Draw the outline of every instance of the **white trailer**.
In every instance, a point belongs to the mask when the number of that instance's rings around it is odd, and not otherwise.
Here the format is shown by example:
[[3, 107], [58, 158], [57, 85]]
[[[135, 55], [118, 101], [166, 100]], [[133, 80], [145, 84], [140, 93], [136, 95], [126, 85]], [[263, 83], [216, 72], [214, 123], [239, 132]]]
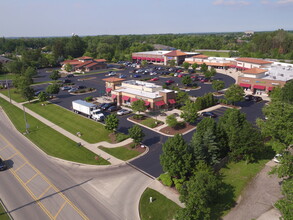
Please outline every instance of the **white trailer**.
[[89, 118], [91, 118], [95, 120], [100, 121], [104, 120], [104, 114], [99, 110], [97, 110], [97, 106], [95, 104], [89, 103], [85, 101], [81, 100], [74, 100], [76, 101], [72, 101], [72, 107], [74, 112], [77, 113], [81, 113], [85, 115]]

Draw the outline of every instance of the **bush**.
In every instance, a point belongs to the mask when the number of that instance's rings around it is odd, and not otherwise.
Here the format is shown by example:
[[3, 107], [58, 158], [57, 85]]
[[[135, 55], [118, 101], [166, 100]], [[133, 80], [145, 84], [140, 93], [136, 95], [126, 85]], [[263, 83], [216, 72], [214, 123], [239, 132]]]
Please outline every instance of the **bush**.
[[218, 101], [222, 104], [229, 104], [229, 101], [226, 99], [221, 99]]
[[133, 116], [133, 119], [139, 120], [143, 120], [145, 117], [146, 116], [142, 115], [137, 114]]
[[181, 189], [182, 185], [184, 182], [184, 180], [183, 179], [179, 179], [173, 178], [173, 180], [175, 187], [178, 191]]
[[116, 136], [116, 142], [121, 142], [127, 139], [128, 137], [129, 139], [129, 135], [128, 135], [121, 133], [117, 133]]
[[173, 186], [173, 182], [170, 175], [168, 174], [170, 173], [164, 173], [166, 174], [161, 174], [158, 179], [161, 180], [164, 185], [169, 187]]
[[93, 97], [91, 96], [89, 96], [85, 98], [85, 101], [89, 102], [93, 100]]
[[175, 73], [170, 73], [169, 76], [174, 76]]

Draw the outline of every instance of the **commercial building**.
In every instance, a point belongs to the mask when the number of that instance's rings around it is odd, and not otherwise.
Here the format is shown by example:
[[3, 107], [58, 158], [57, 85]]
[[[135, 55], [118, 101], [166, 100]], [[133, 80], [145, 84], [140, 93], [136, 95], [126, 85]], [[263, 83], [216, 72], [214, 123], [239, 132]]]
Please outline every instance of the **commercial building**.
[[161, 50], [157, 50], [159, 51], [154, 51], [138, 52], [132, 53], [132, 58], [134, 62], [139, 62], [143, 60], [154, 63], [167, 65], [169, 60], [175, 60], [175, 64], [177, 65], [181, 65], [184, 62], [185, 58], [190, 57], [199, 53], [191, 52], [183, 52], [179, 50], [167, 51]]
[[250, 58], [236, 58], [233, 66], [230, 67], [232, 68], [236, 68], [240, 70], [245, 70], [255, 68], [267, 68], [271, 67], [271, 66], [273, 62], [260, 59]]
[[107, 67], [106, 60], [104, 59], [93, 59], [92, 57], [82, 56], [84, 57], [80, 57], [73, 60], [68, 60], [61, 62], [63, 71], [64, 69], [66, 64], [70, 64], [71, 65], [73, 69], [72, 71], [79, 72], [87, 72], [100, 69], [106, 69]]
[[249, 69], [242, 71], [242, 74], [238, 76], [238, 83], [239, 85], [247, 90], [251, 90], [252, 92], [256, 94], [267, 93], [272, 90], [273, 90], [274, 87], [283, 87], [286, 83], [288, 81], [293, 79], [293, 70], [292, 65], [288, 64], [280, 63], [272, 65], [270, 67], [266, 69], [256, 68]]
[[[119, 106], [123, 105], [130, 106], [132, 102], [139, 100], [143, 100], [148, 108], [152, 110], [161, 109], [174, 106], [176, 102], [175, 100], [176, 96], [175, 92], [172, 90], [163, 89], [162, 86], [147, 82], [135, 80], [130, 80], [126, 81], [122, 81], [120, 85], [116, 82], [115, 89], [111, 89], [111, 93], [112, 101], [117, 103]], [[104, 79], [108, 84], [109, 88], [114, 88], [109, 81], [110, 80]]]
[[185, 62], [192, 64], [197, 63], [195, 64], [202, 65], [204, 62], [207, 66], [212, 67], [217, 69], [221, 69], [228, 68], [233, 64], [234, 60], [233, 58], [214, 57], [210, 57], [200, 54], [185, 59]]

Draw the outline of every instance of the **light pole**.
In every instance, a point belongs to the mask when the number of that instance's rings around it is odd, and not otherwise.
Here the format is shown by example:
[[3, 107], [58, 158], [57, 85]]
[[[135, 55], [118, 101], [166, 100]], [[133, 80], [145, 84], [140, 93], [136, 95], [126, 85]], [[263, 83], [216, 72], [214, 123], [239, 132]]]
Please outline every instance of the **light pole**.
[[27, 122], [26, 114], [24, 105], [23, 104], [24, 118], [25, 122], [26, 134], [30, 134], [29, 133], [28, 127], [29, 129], [29, 124]]
[[8, 94], [10, 101], [11, 104], [11, 97], [10, 92], [10, 88], [8, 83], [7, 74], [6, 75], [6, 87], [8, 90]]

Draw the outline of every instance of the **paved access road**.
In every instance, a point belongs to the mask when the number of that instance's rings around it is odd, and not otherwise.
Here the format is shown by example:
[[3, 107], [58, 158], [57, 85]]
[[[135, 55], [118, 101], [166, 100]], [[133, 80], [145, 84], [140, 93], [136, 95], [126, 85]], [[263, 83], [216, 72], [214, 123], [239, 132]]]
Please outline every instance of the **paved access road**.
[[84, 190], [84, 186], [92, 180], [90, 176], [82, 181], [77, 181], [70, 177], [67, 172], [55, 163], [48, 157], [37, 149], [25, 138], [15, 130], [0, 110], [0, 156], [9, 163], [9, 169], [0, 173], [1, 183], [0, 192], [0, 196], [7, 207], [11, 215], [16, 219], [122, 219], [118, 213], [113, 213], [110, 206], [105, 205], [101, 199], [95, 197], [95, 195]]

